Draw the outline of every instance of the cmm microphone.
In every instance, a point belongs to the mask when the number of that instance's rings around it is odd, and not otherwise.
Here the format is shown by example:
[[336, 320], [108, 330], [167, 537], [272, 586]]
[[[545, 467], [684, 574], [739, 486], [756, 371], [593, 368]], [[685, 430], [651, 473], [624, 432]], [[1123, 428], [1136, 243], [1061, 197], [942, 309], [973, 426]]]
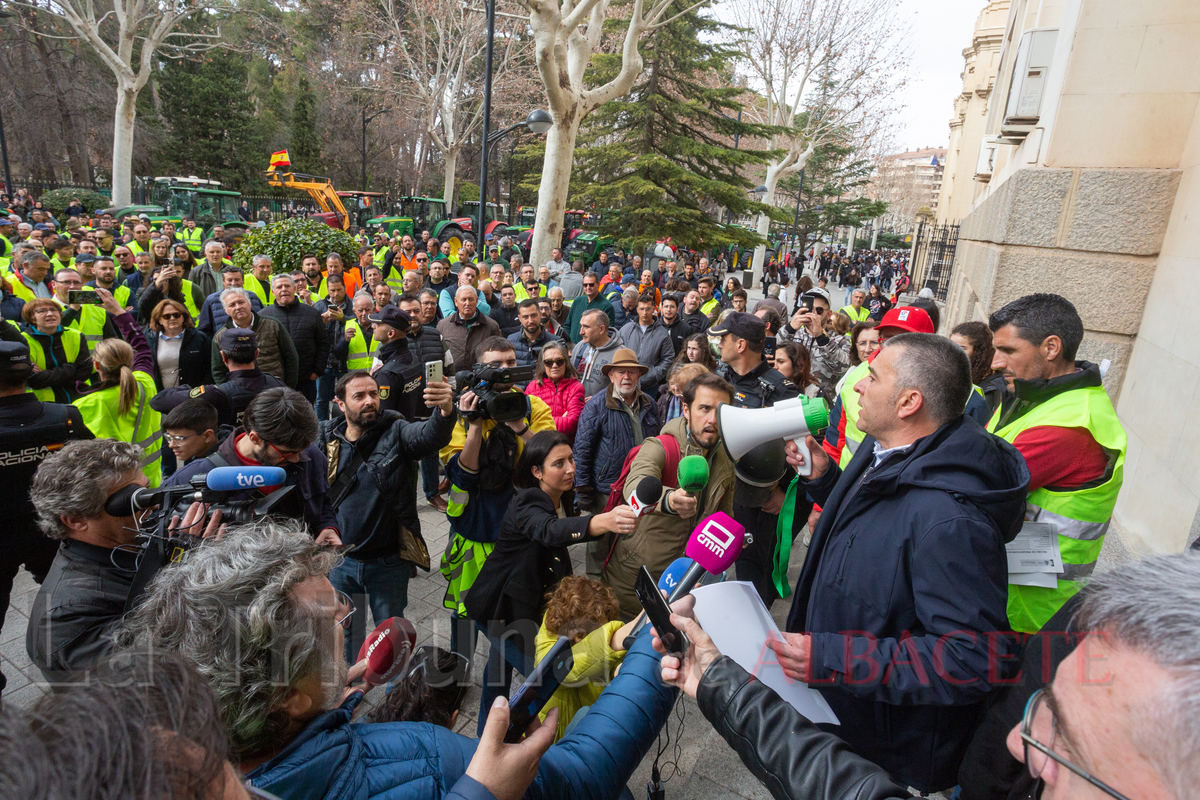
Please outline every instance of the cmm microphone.
[[[219, 467], [192, 478], [190, 486], [192, 491], [206, 489], [219, 492], [239, 491], [281, 485], [286, 479], [286, 472], [280, 467]], [[178, 497], [181, 493], [186, 494], [190, 488], [186, 486], [174, 486], [149, 489], [130, 484], [111, 495], [106, 501], [104, 508], [107, 513], [115, 517], [127, 517], [138, 511], [155, 506], [170, 494]]]
[[398, 617], [393, 617], [384, 621], [366, 638], [358, 654], [357, 661], [367, 658], [367, 670], [364, 676], [365, 683], [369, 686], [381, 685], [390, 681], [404, 669], [416, 644], [417, 634], [413, 625], [408, 620]]
[[654, 510], [661, 498], [663, 491], [663, 484], [659, 478], [652, 476], [647, 476], [639, 481], [629, 501], [629, 505], [639, 518]]
[[[694, 530], [685, 549], [686, 558], [693, 560], [669, 591], [667, 601], [671, 603], [689, 593], [707, 575], [717, 575], [726, 571], [736, 560], [744, 545], [745, 527], [723, 512], [716, 512], [703, 520]], [[627, 650], [648, 620], [644, 616], [622, 643]], [[668, 568], [669, 572], [679, 564], [678, 560]], [[662, 583], [668, 573], [663, 574], [659, 586], [663, 589]]]

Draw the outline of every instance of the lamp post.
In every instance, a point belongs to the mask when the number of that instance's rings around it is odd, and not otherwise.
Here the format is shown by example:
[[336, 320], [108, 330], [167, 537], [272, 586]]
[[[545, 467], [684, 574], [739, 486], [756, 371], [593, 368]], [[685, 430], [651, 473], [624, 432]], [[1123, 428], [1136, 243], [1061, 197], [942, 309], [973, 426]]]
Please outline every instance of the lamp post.
[[[490, 159], [491, 151], [495, 144], [511, 133], [523, 127], [536, 135], [543, 135], [552, 127], [553, 121], [549, 112], [543, 109], [534, 109], [527, 115], [526, 119], [507, 128], [490, 133], [486, 139], [485, 161]], [[511, 225], [512, 204], [513, 166], [512, 162], [518, 137], [514, 137], [510, 152], [509, 169], [509, 196], [510, 202], [509, 221]], [[481, 205], [487, 192], [481, 188]], [[499, 192], [496, 198], [498, 207], [500, 203]], [[481, 223], [483, 218], [481, 209]]]
[[[476, 234], [477, 243], [480, 247], [484, 247], [483, 239], [486, 221], [486, 205], [488, 170], [488, 151], [491, 141], [489, 134], [490, 122], [495, 22], [496, 0], [485, 0], [486, 8], [486, 37], [484, 86], [481, 141], [480, 189], [479, 194], [478, 227]], [[484, 255], [486, 261], [486, 249]]]
[[361, 191], [365, 192], [367, 188], [366, 166], [367, 152], [366, 138], [367, 124], [372, 120], [382, 114], [389, 112], [391, 108], [383, 108], [368, 117], [366, 107], [362, 107], [362, 129], [361, 152]]

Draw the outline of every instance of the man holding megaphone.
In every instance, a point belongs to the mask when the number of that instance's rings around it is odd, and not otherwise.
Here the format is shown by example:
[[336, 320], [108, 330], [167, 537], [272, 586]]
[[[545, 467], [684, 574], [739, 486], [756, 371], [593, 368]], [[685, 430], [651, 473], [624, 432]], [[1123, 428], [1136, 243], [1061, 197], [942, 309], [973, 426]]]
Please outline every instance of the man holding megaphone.
[[[616, 539], [604, 565], [602, 580], [612, 588], [620, 604], [622, 618], [629, 620], [643, 610], [633, 590], [639, 569], [644, 563], [655, 580], [684, 552], [693, 530], [701, 519], [720, 510], [728, 514], [732, 510], [735, 478], [734, 465], [721, 445], [716, 415], [718, 407], [729, 402], [734, 389], [718, 375], [703, 373], [688, 383], [683, 392], [683, 415], [663, 425], [660, 436], [646, 439], [631, 461], [621, 493], [634, 509], [645, 508], [634, 533]], [[646, 487], [655, 484], [656, 497], [644, 497]]]

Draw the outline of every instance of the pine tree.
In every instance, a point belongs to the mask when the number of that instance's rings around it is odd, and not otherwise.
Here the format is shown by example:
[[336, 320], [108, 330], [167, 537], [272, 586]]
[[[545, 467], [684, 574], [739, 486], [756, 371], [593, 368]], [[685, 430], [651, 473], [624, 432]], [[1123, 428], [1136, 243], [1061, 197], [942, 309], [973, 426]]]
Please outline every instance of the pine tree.
[[[595, 208], [603, 213], [602, 232], [612, 235], [621, 246], [636, 249], [668, 237], [675, 243], [699, 249], [717, 248], [733, 243], [749, 247], [759, 242], [756, 232], [720, 223], [728, 210], [735, 217], [764, 210], [782, 220], [783, 213], [757, 203], [749, 192], [753, 187], [747, 167], [763, 163], [769, 153], [746, 146], [750, 138], [763, 137], [769, 129], [737, 118], [743, 90], [732, 86], [734, 50], [725, 44], [736, 32], [698, 11], [689, 11], [656, 32], [641, 44], [645, 68], [630, 94], [602, 106], [589, 121], [589, 141], [577, 150], [571, 204]], [[597, 82], [619, 66], [618, 54], [593, 57]], [[665, 14], [668, 18], [689, 8], [686, 0], [680, 0]], [[741, 148], [733, 149], [734, 137], [740, 137]]]
[[321, 158], [320, 139], [317, 131], [316, 108], [316, 97], [306, 77], [301, 77], [297, 84], [297, 94], [292, 113], [291, 136], [289, 151], [292, 169], [297, 172], [317, 175], [324, 174], [324, 166]]
[[243, 190], [261, 180], [264, 145], [259, 127], [255, 119], [253, 104], [246, 92], [248, 64], [244, 56], [231, 50], [213, 49], [196, 60], [167, 60], [158, 76], [163, 118], [172, 130], [158, 151], [158, 161], [174, 174], [208, 177]]

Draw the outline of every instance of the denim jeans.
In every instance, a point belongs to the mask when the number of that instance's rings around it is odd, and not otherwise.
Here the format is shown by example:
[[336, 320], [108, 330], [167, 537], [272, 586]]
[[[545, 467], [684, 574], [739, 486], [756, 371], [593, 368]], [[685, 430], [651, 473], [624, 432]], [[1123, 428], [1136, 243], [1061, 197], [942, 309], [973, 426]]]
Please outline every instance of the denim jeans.
[[420, 460], [420, 465], [423, 482], [424, 493], [427, 500], [431, 500], [438, 495], [438, 488], [440, 483], [439, 472], [439, 466], [440, 460], [438, 456], [434, 455]]
[[400, 559], [399, 555], [391, 555], [367, 561], [361, 561], [348, 557], [330, 573], [329, 580], [335, 588], [349, 595], [355, 606], [351, 629], [345, 637], [346, 660], [352, 666], [357, 660], [357, 655], [366, 637], [367, 611], [368, 603], [376, 625], [391, 617], [403, 617], [407, 602], [407, 588], [414, 571], [413, 565]]
[[334, 389], [338, 376], [332, 370], [328, 370], [317, 379], [317, 387], [316, 412], [319, 421], [329, 420], [331, 415], [331, 406], [334, 396]]
[[505, 635], [508, 631], [502, 632], [502, 639], [491, 636], [486, 626], [476, 622], [478, 628], [488, 639], [490, 647], [483, 675], [481, 701], [477, 731], [477, 736], [481, 736], [493, 702], [502, 694], [507, 698], [511, 691], [512, 671], [513, 667], [523, 676], [527, 676], [534, 668], [533, 649], [533, 642], [528, 642], [530, 653], [524, 652], [521, 642], [523, 637], [517, 635]]

